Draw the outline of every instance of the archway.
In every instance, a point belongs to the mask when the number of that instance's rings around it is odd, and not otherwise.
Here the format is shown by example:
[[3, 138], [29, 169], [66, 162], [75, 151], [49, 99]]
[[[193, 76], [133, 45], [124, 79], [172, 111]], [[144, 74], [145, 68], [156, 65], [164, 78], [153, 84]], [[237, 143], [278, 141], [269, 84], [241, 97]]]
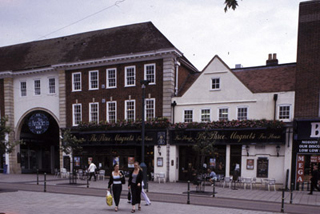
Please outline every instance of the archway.
[[48, 113], [44, 111], [39, 110], [35, 110], [27, 114], [23, 119], [20, 132], [20, 140], [24, 141], [20, 146], [20, 154], [18, 158], [20, 160], [21, 168], [21, 173], [36, 173], [38, 169], [39, 172], [54, 173], [54, 170], [60, 168], [59, 155], [59, 127], [55, 119]]

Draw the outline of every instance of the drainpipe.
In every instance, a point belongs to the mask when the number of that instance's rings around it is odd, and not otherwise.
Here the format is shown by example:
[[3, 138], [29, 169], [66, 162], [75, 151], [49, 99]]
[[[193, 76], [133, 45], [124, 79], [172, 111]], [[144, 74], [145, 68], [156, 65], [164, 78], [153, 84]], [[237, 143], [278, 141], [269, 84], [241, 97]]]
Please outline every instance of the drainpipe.
[[175, 91], [174, 95], [177, 96], [178, 94], [178, 74], [180, 63], [176, 58], [175, 63], [176, 76]]
[[276, 103], [277, 105], [278, 94], [274, 94], [273, 98], [274, 102], [274, 120], [276, 120], [276, 105], [277, 107]]

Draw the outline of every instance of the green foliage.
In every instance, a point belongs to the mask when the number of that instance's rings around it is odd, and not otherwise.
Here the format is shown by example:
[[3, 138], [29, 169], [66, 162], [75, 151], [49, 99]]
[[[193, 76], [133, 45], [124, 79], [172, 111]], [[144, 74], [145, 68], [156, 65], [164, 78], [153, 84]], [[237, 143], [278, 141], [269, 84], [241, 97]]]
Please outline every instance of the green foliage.
[[236, 0], [225, 0], [225, 4], [224, 2], [225, 6], [224, 11], [227, 12], [227, 10], [231, 8], [231, 9], [235, 10], [238, 6], [238, 1]]
[[1, 118], [0, 119], [0, 154], [9, 153], [13, 152], [14, 149], [16, 145], [22, 144], [22, 141], [18, 141], [14, 142], [6, 141], [6, 139], [5, 138], [8, 133], [9, 135], [11, 131], [10, 127], [6, 126], [6, 121], [7, 123], [8, 119], [7, 117], [3, 117]]
[[80, 152], [82, 149], [82, 144], [84, 141], [84, 139], [78, 139], [76, 136], [72, 135], [69, 129], [67, 129], [63, 131], [62, 141], [61, 150], [67, 154], [69, 154], [75, 152]]

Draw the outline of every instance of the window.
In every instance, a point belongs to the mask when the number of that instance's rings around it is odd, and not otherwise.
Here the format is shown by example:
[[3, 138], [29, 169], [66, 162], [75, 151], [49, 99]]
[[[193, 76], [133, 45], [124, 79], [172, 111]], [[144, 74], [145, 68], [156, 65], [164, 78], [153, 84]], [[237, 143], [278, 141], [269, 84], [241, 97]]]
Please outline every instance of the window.
[[155, 64], [147, 64], [145, 65], [144, 66], [144, 79], [149, 81], [149, 84], [154, 84], [156, 83], [156, 79], [155, 79], [156, 77]]
[[72, 91], [81, 91], [81, 73], [73, 73], [72, 76]]
[[210, 122], [210, 109], [202, 109], [201, 112], [201, 122]]
[[247, 120], [248, 118], [248, 108], [246, 107], [239, 107], [238, 110], [237, 115], [237, 119], [240, 120]]
[[20, 82], [20, 84], [21, 96], [27, 96], [27, 87], [26, 82]]
[[228, 120], [228, 108], [222, 108], [220, 109], [219, 110], [219, 118], [220, 122], [222, 120]]
[[155, 118], [155, 99], [145, 99], [145, 119], [147, 120]]
[[220, 78], [212, 78], [211, 81], [211, 88], [212, 90], [216, 90], [220, 89]]
[[279, 106], [279, 119], [282, 120], [286, 120], [290, 119], [290, 106], [286, 105], [284, 106]]
[[115, 123], [117, 119], [116, 114], [116, 102], [114, 101], [109, 101], [111, 102], [107, 102], [107, 121], [111, 123]]
[[117, 79], [116, 72], [117, 70], [114, 68], [110, 69], [107, 69], [107, 88], [116, 88], [116, 79], [117, 81], [116, 77]]
[[97, 70], [93, 71], [89, 71], [89, 89], [92, 90], [98, 89], [99, 83], [99, 74]]
[[80, 104], [73, 104], [73, 126], [75, 126], [79, 125], [79, 124], [82, 120], [82, 105]]
[[131, 66], [129, 67], [125, 67], [125, 86], [135, 86], [135, 66]]
[[125, 119], [128, 120], [135, 120], [135, 100], [129, 100], [125, 101]]
[[185, 110], [184, 113], [184, 122], [192, 122], [193, 120], [193, 110]]
[[99, 106], [97, 102], [93, 103], [89, 103], [89, 122], [92, 122], [98, 124], [99, 120]]
[[40, 95], [41, 93], [41, 89], [40, 80], [34, 80], [34, 94], [36, 95]]
[[55, 94], [55, 78], [49, 78], [49, 94]]

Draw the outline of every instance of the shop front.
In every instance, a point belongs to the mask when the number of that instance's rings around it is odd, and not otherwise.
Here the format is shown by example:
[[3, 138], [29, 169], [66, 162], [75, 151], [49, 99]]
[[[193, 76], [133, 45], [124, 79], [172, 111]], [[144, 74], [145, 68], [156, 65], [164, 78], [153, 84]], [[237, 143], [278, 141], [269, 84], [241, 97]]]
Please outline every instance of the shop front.
[[[279, 182], [283, 182], [285, 178], [284, 170], [279, 167], [286, 168], [285, 160], [286, 146], [284, 146], [286, 139], [286, 128], [283, 127], [279, 128], [239, 128], [217, 129], [194, 129], [170, 130], [170, 145], [174, 145], [178, 147], [179, 163], [179, 180], [190, 180], [191, 172], [203, 173], [209, 168], [213, 169], [216, 173], [222, 176], [232, 176], [235, 167], [238, 163], [240, 167], [240, 174], [242, 177], [269, 178], [276, 178]], [[213, 148], [212, 153], [211, 151], [202, 153], [195, 147], [210, 148], [209, 144], [212, 144]]]
[[313, 168], [313, 165], [317, 165], [320, 167], [320, 121], [318, 118], [313, 120], [296, 120], [295, 124], [294, 143], [292, 157], [293, 162], [292, 163], [293, 172], [291, 175], [295, 185], [295, 189], [308, 189]]
[[[82, 130], [80, 131], [72, 130], [72, 134], [79, 138], [85, 139], [82, 145], [82, 151], [75, 154], [74, 157], [74, 165], [75, 169], [87, 169], [89, 161], [93, 161], [99, 169], [102, 169], [106, 171], [106, 175], [109, 175], [113, 169], [113, 164], [118, 163], [120, 167], [120, 170], [127, 172], [133, 169], [135, 160], [141, 163], [142, 156], [141, 155], [142, 147], [141, 130], [128, 130], [96, 131], [90, 131]], [[149, 175], [154, 172], [154, 152], [161, 139], [165, 138], [166, 134], [166, 130], [146, 130], [145, 135], [145, 162], [147, 166], [147, 170]], [[68, 162], [66, 160], [65, 169], [72, 166], [67, 166]]]

